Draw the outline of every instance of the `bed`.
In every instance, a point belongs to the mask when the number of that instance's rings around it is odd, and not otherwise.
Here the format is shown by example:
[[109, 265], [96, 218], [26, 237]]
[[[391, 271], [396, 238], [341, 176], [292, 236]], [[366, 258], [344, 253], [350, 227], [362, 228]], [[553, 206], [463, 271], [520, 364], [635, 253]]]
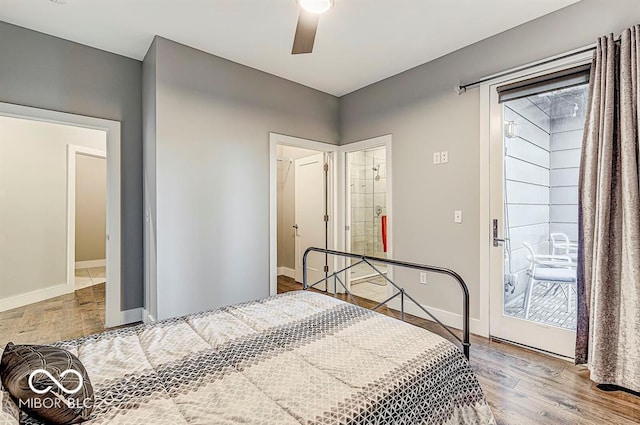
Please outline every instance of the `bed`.
[[[86, 367], [94, 387], [95, 403], [90, 424], [418, 424], [494, 424], [494, 420], [481, 388], [464, 355], [450, 342], [421, 328], [325, 295], [306, 291], [295, 291], [260, 300], [146, 325], [140, 325], [55, 344], [76, 354]], [[5, 391], [0, 392], [0, 425], [19, 424], [18, 410]], [[23, 415], [20, 423], [33, 424], [37, 422]]]

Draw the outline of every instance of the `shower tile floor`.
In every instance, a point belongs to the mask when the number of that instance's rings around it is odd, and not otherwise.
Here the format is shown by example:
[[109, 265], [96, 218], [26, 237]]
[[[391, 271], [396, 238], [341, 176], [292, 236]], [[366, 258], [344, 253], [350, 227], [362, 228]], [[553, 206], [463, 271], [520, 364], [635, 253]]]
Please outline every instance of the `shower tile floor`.
[[381, 302], [388, 298], [386, 281], [383, 277], [379, 276], [368, 279], [364, 279], [351, 282], [351, 293], [356, 296], [378, 302]]
[[[577, 314], [576, 309], [576, 300], [575, 287], [571, 286], [565, 285], [565, 291], [569, 291], [571, 301], [569, 311], [567, 309], [566, 298], [562, 290], [558, 289], [554, 295], [554, 290], [549, 291], [543, 284], [536, 284], [532, 294], [530, 312], [528, 320], [547, 325], [559, 327], [575, 331]], [[524, 301], [524, 294], [510, 305], [505, 306], [505, 314], [510, 316], [524, 319], [525, 314]]]

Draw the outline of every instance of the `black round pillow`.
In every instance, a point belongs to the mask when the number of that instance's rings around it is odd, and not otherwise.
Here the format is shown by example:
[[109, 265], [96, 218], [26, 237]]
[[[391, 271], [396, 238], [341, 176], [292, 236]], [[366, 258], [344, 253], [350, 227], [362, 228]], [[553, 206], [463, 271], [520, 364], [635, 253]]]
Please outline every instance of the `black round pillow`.
[[0, 364], [0, 377], [3, 385], [20, 409], [35, 418], [44, 422], [54, 424], [75, 424], [89, 419], [93, 406], [93, 389], [86, 370], [78, 358], [68, 351], [57, 347], [34, 345], [16, 345], [10, 343], [5, 347]]

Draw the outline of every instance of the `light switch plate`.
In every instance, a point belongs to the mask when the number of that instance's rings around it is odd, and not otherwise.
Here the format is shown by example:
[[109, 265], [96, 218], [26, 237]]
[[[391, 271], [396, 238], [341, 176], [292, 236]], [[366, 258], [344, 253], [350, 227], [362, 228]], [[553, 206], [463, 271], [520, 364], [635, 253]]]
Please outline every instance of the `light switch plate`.
[[440, 153], [440, 162], [444, 164], [444, 163], [448, 163], [448, 151], [444, 151]]
[[457, 223], [462, 223], [463, 220], [462, 215], [462, 211], [456, 210], [458, 211], [454, 211], [454, 222]]
[[436, 152], [434, 153], [433, 154], [433, 164], [440, 164], [441, 162], [441, 156], [440, 152]]
[[420, 272], [420, 278], [419, 276], [420, 282], [420, 284], [427, 284], [427, 273], [425, 272]]

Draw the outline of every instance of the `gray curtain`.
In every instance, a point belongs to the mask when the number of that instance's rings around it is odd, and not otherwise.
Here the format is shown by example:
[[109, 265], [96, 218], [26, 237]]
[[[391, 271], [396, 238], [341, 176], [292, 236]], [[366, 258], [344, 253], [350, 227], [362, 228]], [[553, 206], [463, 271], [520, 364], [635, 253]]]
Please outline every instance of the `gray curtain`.
[[640, 25], [624, 31], [618, 45], [612, 35], [599, 39], [591, 70], [590, 97], [584, 136], [579, 185], [579, 222], [578, 319], [576, 353], [576, 364], [588, 364], [592, 380], [598, 383], [616, 385], [640, 392], [640, 217], [638, 139], [640, 117], [638, 112], [640, 92]]

